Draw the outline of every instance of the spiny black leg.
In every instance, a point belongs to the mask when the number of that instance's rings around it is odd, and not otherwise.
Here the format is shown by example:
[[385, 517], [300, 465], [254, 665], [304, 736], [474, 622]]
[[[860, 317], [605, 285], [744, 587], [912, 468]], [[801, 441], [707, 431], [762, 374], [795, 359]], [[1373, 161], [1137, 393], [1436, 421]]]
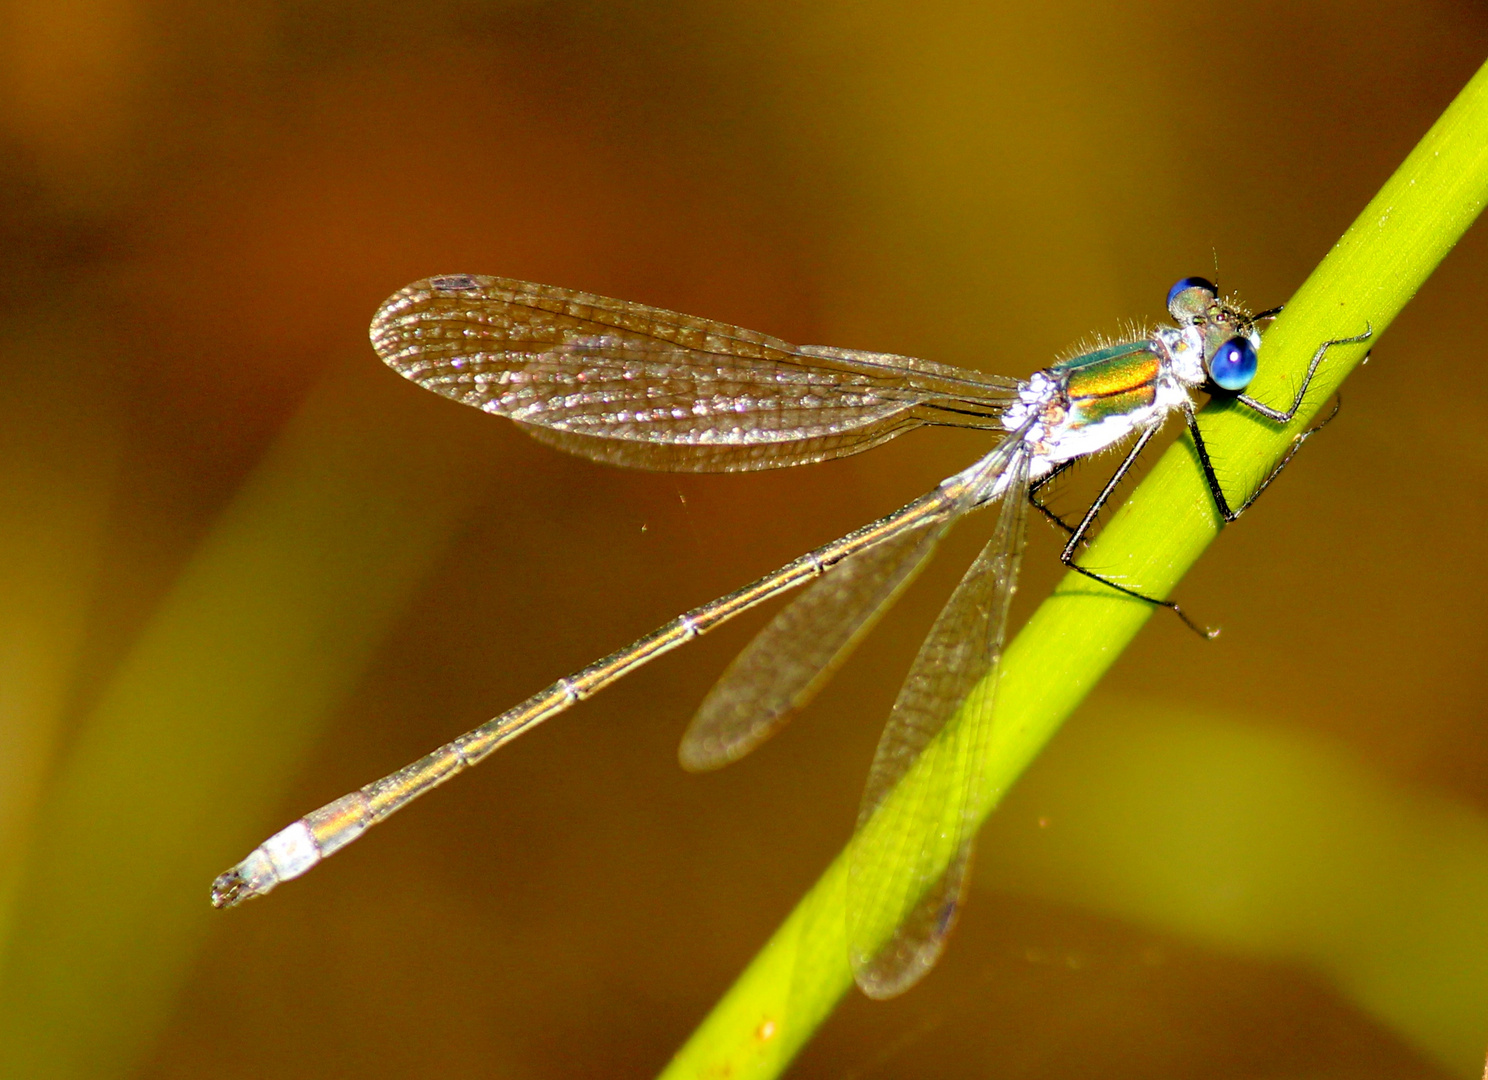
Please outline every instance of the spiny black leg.
[[1080, 524], [1072, 533], [1060, 557], [1065, 566], [1133, 598], [1172, 610], [1190, 629], [1206, 638], [1213, 638], [1217, 632], [1202, 628], [1192, 621], [1175, 602], [1147, 596], [1077, 564], [1075, 554], [1102, 508], [1158, 429], [1157, 424], [1144, 430], [1113, 476], [1090, 506]]
[[[1199, 462], [1212, 498], [1222, 517], [1226, 523], [1234, 521], [1239, 515], [1231, 510], [1212, 464], [1203, 435], [1197, 421], [1194, 411], [1191, 404], [1184, 409], [1186, 423], [1192, 437]], [[1288, 454], [1287, 459], [1292, 455]]]
[[1030, 504], [1044, 515], [1047, 519], [1071, 536], [1075, 531], [1075, 527], [1070, 525], [1038, 499], [1038, 494], [1042, 489], [1074, 464], [1074, 458], [1056, 466], [1053, 470], [1030, 485], [1028, 496]]
[[[1307, 438], [1331, 421], [1338, 407], [1321, 423], [1296, 437], [1285, 456], [1238, 508], [1232, 510], [1218, 480], [1191, 405], [1184, 413], [1210, 493], [1226, 524], [1232, 522], [1247, 510], [1290, 462]], [[1360, 343], [1372, 337], [1372, 326], [1367, 323], [1365, 332], [1351, 337], [1330, 340], [1323, 343], [1316, 350], [1290, 408], [1284, 411], [1275, 409], [1244, 394], [1237, 395], [1238, 401], [1268, 420], [1281, 424], [1289, 423], [1298, 412], [1317, 369], [1330, 348], [1337, 345]]]
[[[1075, 554], [1107, 501], [1157, 430], [1155, 426], [1145, 430], [1071, 535], [1061, 554], [1061, 561], [1068, 567], [1125, 595], [1172, 610], [1188, 627], [1205, 638], [1213, 639], [1219, 631], [1204, 629], [1191, 620], [1175, 602], [1147, 596], [1077, 564]], [[1249, 508], [1289, 462], [1306, 439], [1331, 421], [1338, 411], [1338, 407], [1323, 421], [1295, 438], [1287, 454], [1237, 510], [1231, 510], [1215, 472], [1191, 405], [1183, 411], [1212, 497], [1226, 522], [1233, 521]], [[1289, 423], [1299, 410], [1312, 380], [1328, 349], [1336, 345], [1360, 343], [1372, 337], [1372, 327], [1367, 323], [1365, 332], [1356, 336], [1330, 340], [1321, 344], [1315, 352], [1290, 408], [1284, 411], [1275, 409], [1244, 394], [1237, 395], [1239, 401], [1260, 415], [1277, 423]], [[1030, 499], [1036, 507], [1050, 514], [1031, 494]]]
[[1214, 469], [1194, 413], [1191, 408], [1185, 411], [1187, 425], [1193, 438], [1199, 460], [1212, 496], [1226, 523], [1233, 522], [1252, 505], [1290, 462], [1306, 440], [1333, 420], [1341, 407], [1341, 395], [1335, 395], [1335, 406], [1328, 416], [1320, 422], [1294, 438], [1291, 446], [1285, 455], [1259, 485], [1238, 508], [1231, 510]]
[[1309, 366], [1290, 408], [1284, 411], [1278, 410], [1244, 394], [1237, 395], [1237, 400], [1259, 414], [1276, 423], [1285, 424], [1290, 422], [1299, 410], [1314, 375], [1329, 348], [1338, 345], [1361, 343], [1372, 337], [1372, 326], [1366, 322], [1366, 331], [1359, 335], [1326, 341], [1320, 345], [1312, 357]]

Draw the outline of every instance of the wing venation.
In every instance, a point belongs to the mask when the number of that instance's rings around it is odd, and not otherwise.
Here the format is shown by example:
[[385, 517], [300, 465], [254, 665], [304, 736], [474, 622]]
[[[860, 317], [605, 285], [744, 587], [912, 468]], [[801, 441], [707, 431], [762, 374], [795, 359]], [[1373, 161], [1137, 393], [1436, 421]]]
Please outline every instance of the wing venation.
[[[371, 339], [383, 360], [405, 377], [443, 396], [518, 421], [563, 449], [619, 464], [693, 471], [727, 471], [781, 466], [855, 453], [924, 423], [995, 428], [1015, 386], [1010, 380], [895, 355], [819, 347], [798, 347], [773, 337], [715, 321], [581, 292], [495, 277], [456, 275], [417, 281], [386, 301], [373, 321]], [[674, 447], [672, 452], [646, 453], [598, 446], [597, 441]]]

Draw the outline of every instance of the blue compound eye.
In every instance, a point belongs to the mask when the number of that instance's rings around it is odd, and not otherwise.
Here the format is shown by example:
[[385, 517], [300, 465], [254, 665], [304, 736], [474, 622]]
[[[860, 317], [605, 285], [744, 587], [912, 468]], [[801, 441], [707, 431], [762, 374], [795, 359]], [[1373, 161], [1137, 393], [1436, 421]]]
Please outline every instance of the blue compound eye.
[[1235, 392], [1242, 391], [1249, 385], [1257, 372], [1258, 360], [1256, 350], [1249, 340], [1243, 337], [1236, 337], [1229, 340], [1216, 351], [1208, 363], [1209, 376], [1220, 389]]
[[1169, 291], [1167, 299], [1167, 307], [1175, 319], [1182, 320], [1185, 315], [1194, 315], [1202, 313], [1217, 296], [1217, 287], [1209, 281], [1200, 277], [1186, 277], [1176, 282]]

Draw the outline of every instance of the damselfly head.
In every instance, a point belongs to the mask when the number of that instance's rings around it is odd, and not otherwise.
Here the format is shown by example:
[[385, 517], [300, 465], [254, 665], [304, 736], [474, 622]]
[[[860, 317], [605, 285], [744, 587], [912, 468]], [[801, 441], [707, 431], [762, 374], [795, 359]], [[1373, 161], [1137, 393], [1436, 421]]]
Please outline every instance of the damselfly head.
[[1168, 292], [1168, 309], [1186, 336], [1200, 347], [1208, 380], [1221, 391], [1243, 392], [1257, 372], [1260, 337], [1253, 318], [1235, 299], [1219, 297], [1216, 285], [1203, 278], [1188, 277], [1179, 280]]

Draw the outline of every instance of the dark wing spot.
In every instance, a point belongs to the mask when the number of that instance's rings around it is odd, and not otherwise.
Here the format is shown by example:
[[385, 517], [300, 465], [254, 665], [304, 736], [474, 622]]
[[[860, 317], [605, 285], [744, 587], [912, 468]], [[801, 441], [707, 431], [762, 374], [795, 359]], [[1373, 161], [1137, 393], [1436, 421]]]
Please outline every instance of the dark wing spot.
[[431, 287], [436, 291], [449, 293], [475, 290], [479, 288], [477, 281], [470, 275], [459, 275], [438, 276], [429, 279]]

